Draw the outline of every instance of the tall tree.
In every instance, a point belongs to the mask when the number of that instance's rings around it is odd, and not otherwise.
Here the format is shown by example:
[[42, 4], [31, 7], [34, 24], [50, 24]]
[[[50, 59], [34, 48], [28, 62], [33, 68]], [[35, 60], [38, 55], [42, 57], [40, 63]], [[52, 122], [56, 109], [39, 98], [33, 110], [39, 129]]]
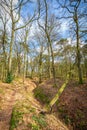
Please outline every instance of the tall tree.
[[12, 0], [11, 1], [5, 0], [1, 0], [0, 6], [3, 10], [7, 12], [9, 19], [10, 17], [11, 23], [11, 37], [10, 46], [9, 53], [8, 68], [8, 74], [11, 73], [12, 63], [12, 53], [14, 42], [15, 32], [18, 30], [23, 28], [27, 25], [34, 20], [35, 20], [34, 17], [35, 19], [35, 14], [29, 18], [25, 24], [21, 26], [17, 26], [17, 24], [19, 24], [21, 17], [21, 13], [22, 7], [28, 3], [29, 2], [31, 1], [27, 0], [24, 0], [26, 1], [22, 0], [16, 2]]
[[46, 41], [44, 37], [42, 32], [40, 30], [39, 33], [37, 29], [34, 35], [35, 42], [37, 42], [38, 46], [37, 51], [38, 63], [38, 67], [39, 79], [39, 83], [43, 82], [42, 81], [42, 77], [43, 67], [43, 54], [46, 49], [46, 46], [45, 41]]
[[8, 37], [7, 32], [8, 34], [7, 26], [9, 19], [7, 17], [5, 12], [2, 13], [1, 9], [0, 12], [1, 10], [0, 16], [1, 26], [2, 24], [0, 31], [0, 44], [2, 48], [3, 52], [2, 51], [3, 57], [3, 63], [4, 61], [3, 68], [3, 75], [2, 73], [3, 77], [3, 81], [5, 79], [7, 67], [7, 58], [6, 49], [8, 41]]
[[83, 81], [82, 76], [81, 65], [81, 61], [80, 46], [80, 37], [81, 39], [80, 31], [82, 23], [82, 21], [85, 22], [86, 18], [84, 21], [83, 19], [87, 14], [86, 10], [86, 6], [85, 4], [87, 3], [85, 3], [80, 0], [76, 0], [70, 1], [72, 0], [65, 1], [65, 0], [62, 2], [59, 0], [57, 0], [58, 3], [63, 10], [64, 14], [62, 13], [63, 16], [60, 18], [65, 18], [69, 19], [68, 18], [72, 19], [73, 23], [74, 23], [73, 27], [75, 32], [76, 40], [76, 52], [77, 56], [76, 56], [78, 71], [79, 83], [82, 83]]
[[51, 67], [50, 64], [51, 60], [49, 59], [52, 59], [52, 73], [54, 80], [54, 84], [56, 85], [55, 69], [54, 58], [53, 44], [58, 38], [58, 34], [59, 34], [57, 29], [59, 29], [60, 25], [58, 21], [56, 21], [55, 16], [51, 14], [50, 15], [49, 17], [48, 5], [47, 0], [44, 0], [44, 11], [45, 9], [44, 21], [42, 25], [38, 20], [38, 24], [40, 28], [44, 31], [46, 39], [47, 39], [47, 43], [48, 53], [48, 57], [49, 55], [48, 59], [49, 63], [48, 61], [49, 67], [49, 78], [50, 76]]

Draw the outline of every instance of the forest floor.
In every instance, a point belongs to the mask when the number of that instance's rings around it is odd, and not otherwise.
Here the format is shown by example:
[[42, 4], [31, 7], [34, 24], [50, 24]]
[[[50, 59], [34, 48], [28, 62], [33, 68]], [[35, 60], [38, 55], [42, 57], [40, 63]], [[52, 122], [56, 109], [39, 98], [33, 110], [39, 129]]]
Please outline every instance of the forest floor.
[[55, 117], [54, 113], [51, 114], [41, 115], [40, 112], [43, 108], [43, 106], [40, 102], [35, 99], [34, 94], [33, 92], [36, 87], [36, 85], [32, 80], [26, 79], [24, 85], [21, 79], [13, 81], [11, 84], [9, 84], [0, 82], [0, 130], [68, 130], [68, 129], [65, 124], [56, 117]]
[[[84, 84], [78, 84], [78, 82], [74, 81], [71, 80], [67, 85], [67, 86], [61, 95], [58, 102], [53, 106], [52, 111], [52, 112], [55, 116], [56, 117], [61, 120], [68, 126], [69, 130], [87, 130], [87, 82], [86, 80]], [[40, 103], [44, 104], [48, 104], [52, 99], [55, 95], [61, 86], [64, 82], [63, 80], [57, 79], [56, 78], [57, 87], [54, 87], [53, 84], [53, 79], [49, 79], [51, 80], [47, 80], [43, 82], [34, 90], [35, 96]]]

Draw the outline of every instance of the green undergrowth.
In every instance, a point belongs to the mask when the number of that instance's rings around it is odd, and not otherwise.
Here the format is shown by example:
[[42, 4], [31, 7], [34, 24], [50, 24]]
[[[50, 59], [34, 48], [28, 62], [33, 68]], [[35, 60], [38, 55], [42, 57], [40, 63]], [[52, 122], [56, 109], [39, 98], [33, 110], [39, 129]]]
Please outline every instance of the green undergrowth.
[[21, 112], [14, 107], [12, 111], [12, 114], [10, 122], [10, 126], [9, 130], [14, 130], [14, 127], [15, 129], [18, 125], [20, 121], [21, 123], [23, 120], [23, 114], [25, 113]]
[[36, 99], [37, 99], [43, 103], [45, 104], [49, 104], [50, 100], [48, 96], [42, 91], [44, 90], [38, 87], [34, 90], [34, 95]]
[[31, 123], [30, 122], [27, 126], [29, 129], [34, 130], [40, 130], [40, 127], [38, 125]]
[[32, 130], [42, 130], [42, 129], [47, 127], [47, 124], [44, 116], [39, 114], [40, 115], [32, 115], [32, 122], [34, 123], [28, 123], [27, 127], [28, 125], [28, 129], [29, 128]]
[[41, 128], [42, 126], [42, 128], [47, 126], [47, 124], [45, 120], [45, 117], [42, 115], [40, 115], [36, 116], [38, 115], [34, 115], [32, 116], [32, 120], [34, 120]]
[[25, 101], [20, 102], [22, 101], [18, 102], [16, 102], [16, 106], [15, 104], [16, 108], [17, 109], [24, 113], [24, 114], [35, 113], [36, 111], [37, 110], [33, 107], [32, 106], [29, 102], [30, 101], [24, 100]]
[[5, 82], [7, 83], [11, 83], [13, 81], [14, 77], [10, 71], [7, 75]]
[[[46, 121], [45, 116], [42, 115], [37, 113], [36, 108], [34, 108], [30, 103], [29, 105], [29, 101], [25, 101], [21, 102], [22, 101], [18, 102], [15, 104], [15, 106], [12, 111], [12, 114], [10, 122], [10, 126], [9, 130], [15, 130], [15, 128], [17, 129], [21, 124], [22, 126], [26, 124], [26, 127], [31, 130], [42, 130], [42, 129], [47, 127], [47, 125]], [[27, 118], [27, 123], [26, 121]], [[28, 121], [29, 119], [29, 123]]]

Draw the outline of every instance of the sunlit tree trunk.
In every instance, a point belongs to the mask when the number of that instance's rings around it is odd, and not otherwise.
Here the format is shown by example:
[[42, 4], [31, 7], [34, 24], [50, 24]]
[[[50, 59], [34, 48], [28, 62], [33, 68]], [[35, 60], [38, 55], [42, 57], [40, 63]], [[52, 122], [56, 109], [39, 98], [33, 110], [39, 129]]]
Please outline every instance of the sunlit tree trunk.
[[42, 54], [41, 52], [39, 59], [39, 83], [43, 82], [42, 81]]
[[42, 81], [42, 61], [43, 49], [43, 45], [41, 45], [39, 58], [39, 83], [43, 82]]
[[10, 49], [9, 54], [8, 67], [8, 73], [11, 73], [11, 69], [12, 61], [12, 52], [14, 41], [14, 32], [15, 34], [14, 29], [14, 24], [12, 24], [12, 29], [11, 36]]
[[51, 78], [51, 68], [50, 55], [50, 50], [49, 43], [47, 43], [47, 47], [48, 53], [47, 61], [48, 71], [48, 78]]
[[23, 84], [25, 82], [26, 70], [26, 50], [24, 53], [24, 60], [23, 73]]
[[44, 107], [42, 111], [44, 113], [48, 113], [52, 111], [52, 108], [54, 105], [59, 99], [59, 98], [65, 89], [69, 81], [71, 72], [69, 72], [66, 77], [66, 81], [64, 83], [60, 88], [56, 94], [47, 106]]
[[28, 52], [28, 49], [27, 42], [29, 30], [26, 28], [25, 29], [25, 35], [24, 42], [23, 46], [24, 44], [23, 50], [24, 48], [24, 60], [23, 73], [23, 83], [24, 83], [26, 75], [26, 66], [27, 62], [25, 61], [27, 61], [26, 57]]
[[56, 88], [56, 79], [55, 72], [54, 59], [54, 55], [53, 51], [52, 44], [49, 38], [49, 42], [51, 51], [52, 63], [52, 72], [54, 80], [54, 85]]
[[67, 85], [68, 81], [69, 83], [69, 78], [70, 76], [68, 72], [65, 83], [61, 86], [54, 98], [53, 98], [49, 104], [50, 108], [51, 107], [57, 102], [55, 101], [58, 101], [60, 96], [64, 90]]
[[[2, 38], [3, 42], [2, 45], [3, 43], [3, 47], [4, 59], [4, 66], [6, 70], [6, 60], [7, 56], [6, 58], [5, 46], [6, 35], [6, 31], [4, 30], [3, 36], [3, 40]], [[5, 27], [4, 28], [5, 30]]]
[[44, 0], [45, 4], [45, 10], [46, 14], [45, 19], [45, 31], [48, 42], [50, 49], [52, 61], [52, 72], [54, 80], [54, 86], [56, 86], [56, 80], [55, 73], [54, 60], [54, 55], [51, 41], [50, 37], [48, 33], [48, 27], [47, 29], [48, 23], [48, 11], [47, 2], [48, 1]]
[[1, 32], [3, 32], [1, 36], [1, 41], [3, 52], [3, 68], [4, 70], [2, 75], [4, 76], [2, 76], [3, 78], [4, 81], [6, 77], [5, 78], [6, 74], [7, 66], [7, 57], [6, 52], [7, 38], [7, 27], [6, 29], [8, 21], [6, 14], [3, 16], [3, 14], [0, 14], [0, 19], [2, 23], [3, 29], [3, 31]]
[[28, 66], [29, 68], [28, 63], [28, 53], [27, 51], [27, 56], [26, 67], [26, 76], [28, 76]]

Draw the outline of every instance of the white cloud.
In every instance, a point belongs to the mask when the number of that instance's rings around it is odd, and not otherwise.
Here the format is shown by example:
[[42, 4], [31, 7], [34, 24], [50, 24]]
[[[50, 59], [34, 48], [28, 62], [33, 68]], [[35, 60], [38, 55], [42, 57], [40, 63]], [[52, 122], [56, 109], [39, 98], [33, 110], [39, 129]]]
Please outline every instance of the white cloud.
[[62, 22], [61, 27], [61, 31], [64, 32], [67, 30], [68, 30], [68, 27], [67, 23], [68, 25], [67, 21], [64, 20], [64, 22]]

